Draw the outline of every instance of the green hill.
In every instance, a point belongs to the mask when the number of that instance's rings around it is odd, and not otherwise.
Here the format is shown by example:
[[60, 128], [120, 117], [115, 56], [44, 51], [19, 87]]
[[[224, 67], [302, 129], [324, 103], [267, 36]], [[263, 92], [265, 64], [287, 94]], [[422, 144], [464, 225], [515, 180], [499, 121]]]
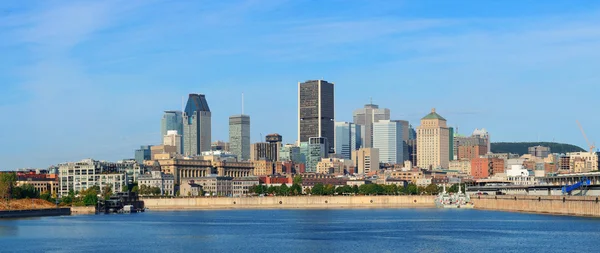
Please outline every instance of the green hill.
[[528, 153], [528, 148], [534, 146], [543, 146], [550, 147], [552, 153], [580, 152], [585, 150], [580, 147], [574, 145], [568, 144], [549, 142], [499, 142], [495, 143], [491, 143], [491, 151], [494, 153], [510, 153], [522, 155]]

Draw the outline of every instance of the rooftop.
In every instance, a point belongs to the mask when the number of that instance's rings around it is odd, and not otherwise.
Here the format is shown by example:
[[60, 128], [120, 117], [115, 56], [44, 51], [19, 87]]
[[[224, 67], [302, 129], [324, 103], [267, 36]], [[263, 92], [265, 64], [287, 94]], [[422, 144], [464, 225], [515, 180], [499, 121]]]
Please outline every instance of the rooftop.
[[432, 112], [421, 119], [425, 120], [430, 119], [434, 119], [446, 121], [446, 119], [441, 116], [440, 115], [436, 113], [436, 109], [434, 108], [430, 111]]

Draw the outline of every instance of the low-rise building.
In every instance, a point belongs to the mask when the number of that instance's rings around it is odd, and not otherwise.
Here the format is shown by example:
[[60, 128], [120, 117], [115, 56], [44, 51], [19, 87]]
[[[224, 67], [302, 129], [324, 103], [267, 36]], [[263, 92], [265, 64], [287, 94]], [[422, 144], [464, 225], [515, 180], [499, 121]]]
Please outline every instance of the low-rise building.
[[460, 171], [462, 174], [471, 175], [471, 161], [466, 159], [461, 159], [463, 160], [454, 160], [449, 162], [449, 170], [456, 171]]
[[350, 169], [354, 167], [354, 163], [350, 160], [341, 159], [337, 158], [323, 158], [317, 165], [317, 173], [326, 174], [332, 174], [343, 175], [347, 173]]
[[201, 186], [206, 195], [215, 196], [232, 196], [232, 183], [233, 177], [226, 177], [211, 175], [207, 177], [202, 177], [194, 180], [196, 184]]
[[420, 170], [410, 170], [406, 171], [396, 171], [386, 172], [388, 177], [402, 180], [410, 182], [414, 184], [416, 184], [419, 179], [424, 178], [424, 173]]
[[259, 184], [259, 180], [258, 177], [245, 177], [243, 178], [235, 178], [231, 181], [232, 183], [232, 196], [235, 197], [239, 197], [249, 195], [250, 191], [249, 191], [252, 186], [257, 185]]
[[39, 194], [46, 193], [53, 195], [57, 194], [59, 186], [58, 179], [57, 177], [29, 177], [17, 176], [16, 186], [22, 186], [26, 184], [32, 185], [35, 189]]
[[252, 161], [254, 168], [253, 175], [258, 176], [262, 176], [271, 175], [273, 174], [274, 166], [274, 162], [266, 160], [259, 160], [257, 161]]
[[161, 171], [161, 168], [159, 163], [156, 161], [151, 170], [151, 173], [149, 174], [140, 175], [138, 178], [138, 186], [156, 187], [161, 190], [161, 195], [174, 196], [175, 194], [175, 183], [174, 176], [170, 174], [166, 174]]
[[471, 160], [471, 174], [474, 178], [478, 179], [483, 178], [487, 178], [495, 174], [504, 173], [505, 167], [504, 168], [505, 160], [500, 158], [485, 158], [476, 158]]
[[77, 192], [88, 189], [89, 187], [98, 186], [102, 189], [107, 186], [111, 187], [113, 192], [120, 192], [123, 187], [128, 183], [126, 172], [119, 172], [120, 165], [116, 163], [97, 161], [90, 159], [85, 159], [78, 162], [71, 162], [59, 164], [58, 169], [59, 185], [58, 194], [61, 196], [65, 196], [71, 191]]
[[196, 197], [202, 195], [202, 186], [198, 184], [196, 184], [194, 180], [188, 180], [187, 182], [183, 182], [180, 186], [180, 196]]

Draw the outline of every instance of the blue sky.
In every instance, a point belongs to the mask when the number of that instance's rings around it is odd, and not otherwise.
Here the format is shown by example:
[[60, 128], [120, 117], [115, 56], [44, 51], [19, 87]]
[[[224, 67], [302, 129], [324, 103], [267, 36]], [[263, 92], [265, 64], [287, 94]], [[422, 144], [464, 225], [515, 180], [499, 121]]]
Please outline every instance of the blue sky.
[[212, 110], [213, 140], [228, 140], [228, 116], [240, 113], [240, 93], [245, 92], [246, 111], [252, 118], [252, 142], [259, 141], [260, 135], [277, 132], [283, 135], [285, 142], [295, 142], [297, 130], [297, 81], [323, 78], [336, 84], [336, 120], [352, 121], [352, 110], [362, 107], [372, 96], [374, 103], [391, 109], [393, 119], [408, 119], [413, 125], [433, 107], [463, 134], [484, 126], [490, 131], [493, 141], [559, 141], [587, 147], [575, 121], [581, 121], [590, 139], [600, 142], [598, 107], [600, 87], [600, 1], [374, 1], [311, 1], [307, 0], [213, 1], [8, 1], [0, 3], [0, 113], [3, 119], [0, 125], [0, 169], [39, 167], [86, 158], [113, 160], [132, 157], [138, 145], [159, 143], [161, 111], [181, 108], [181, 98], [189, 93], [205, 93]]

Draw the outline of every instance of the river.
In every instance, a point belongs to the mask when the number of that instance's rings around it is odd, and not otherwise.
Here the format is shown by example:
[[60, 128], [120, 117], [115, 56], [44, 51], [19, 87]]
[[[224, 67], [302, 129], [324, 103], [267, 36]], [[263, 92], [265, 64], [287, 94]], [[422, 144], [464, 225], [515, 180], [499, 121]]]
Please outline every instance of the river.
[[0, 252], [106, 252], [277, 252], [505, 252], [572, 252], [582, 250], [593, 252], [600, 247], [600, 219], [472, 210], [406, 209], [349, 209], [345, 210], [222, 210], [208, 211], [150, 212], [126, 215], [112, 215], [51, 217], [9, 220], [0, 220]]

